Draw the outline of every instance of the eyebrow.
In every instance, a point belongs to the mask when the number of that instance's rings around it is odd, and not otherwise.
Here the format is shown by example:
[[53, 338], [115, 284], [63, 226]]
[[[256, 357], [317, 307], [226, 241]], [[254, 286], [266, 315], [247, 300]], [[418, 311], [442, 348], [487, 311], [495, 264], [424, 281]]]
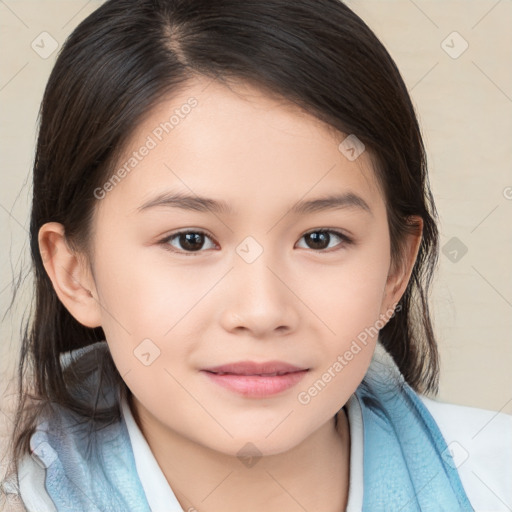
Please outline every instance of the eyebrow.
[[[210, 212], [228, 215], [233, 215], [234, 212], [230, 205], [224, 201], [195, 195], [194, 196], [181, 193], [165, 192], [146, 202], [137, 208], [137, 211], [143, 211], [151, 208], [160, 207], [169, 207], [201, 212]], [[288, 209], [292, 214], [301, 215], [323, 211], [337, 209], [358, 209], [373, 215], [372, 211], [368, 204], [363, 198], [352, 192], [348, 192], [338, 195], [330, 195], [311, 200], [301, 200]]]

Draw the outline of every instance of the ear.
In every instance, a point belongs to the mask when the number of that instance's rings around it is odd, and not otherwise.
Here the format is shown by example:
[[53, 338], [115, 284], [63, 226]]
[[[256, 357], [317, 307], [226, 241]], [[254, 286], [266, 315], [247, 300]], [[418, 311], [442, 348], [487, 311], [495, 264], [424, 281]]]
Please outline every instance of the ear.
[[59, 299], [70, 313], [78, 322], [87, 327], [93, 328], [101, 325], [101, 310], [92, 273], [89, 268], [85, 257], [70, 248], [66, 239], [63, 225], [55, 222], [50, 222], [43, 225], [39, 231], [38, 238], [39, 248], [44, 266]]
[[423, 228], [423, 219], [419, 216], [410, 216], [408, 221], [415, 229], [410, 233], [406, 234], [403, 243], [401, 257], [400, 261], [395, 261], [391, 263], [383, 297], [381, 314], [389, 316], [390, 311], [392, 311], [401, 298], [406, 289], [409, 282], [418, 253], [422, 238]]

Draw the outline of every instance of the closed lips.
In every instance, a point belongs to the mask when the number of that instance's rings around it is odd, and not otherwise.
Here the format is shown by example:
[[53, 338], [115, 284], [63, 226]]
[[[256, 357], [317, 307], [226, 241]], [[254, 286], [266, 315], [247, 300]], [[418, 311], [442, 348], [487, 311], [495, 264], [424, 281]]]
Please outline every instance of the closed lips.
[[209, 370], [205, 370], [211, 372], [209, 373], [214, 373], [218, 375], [233, 375], [254, 376], [278, 376], [296, 372], [297, 371], [305, 371], [303, 370], [296, 370], [295, 372], [287, 371], [268, 373], [245, 373], [223, 372], [213, 372]]
[[219, 375], [230, 375], [253, 376], [279, 376], [308, 370], [307, 368], [303, 368], [280, 361], [271, 361], [263, 363], [259, 363], [248, 361], [243, 361], [241, 362], [231, 363], [219, 366], [204, 369], [205, 371]]
[[280, 394], [296, 385], [305, 375], [309, 369], [293, 365], [279, 361], [271, 361], [263, 363], [258, 363], [249, 361], [245, 361], [208, 368], [202, 371], [214, 382], [225, 388], [246, 398], [260, 399]]

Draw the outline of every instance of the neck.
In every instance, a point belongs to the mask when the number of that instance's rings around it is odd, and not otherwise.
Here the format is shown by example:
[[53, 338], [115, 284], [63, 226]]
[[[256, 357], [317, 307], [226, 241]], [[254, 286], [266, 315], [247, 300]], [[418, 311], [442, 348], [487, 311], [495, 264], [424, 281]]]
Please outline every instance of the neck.
[[239, 458], [216, 451], [192, 441], [158, 423], [141, 405], [134, 397], [130, 397], [129, 403], [133, 414], [170, 486], [184, 511], [227, 512], [243, 510], [247, 512], [264, 512], [318, 510], [329, 512], [345, 510], [348, 499], [350, 448], [349, 424], [343, 408], [337, 416], [337, 425], [334, 417], [296, 447], [283, 453], [262, 457], [245, 465]]

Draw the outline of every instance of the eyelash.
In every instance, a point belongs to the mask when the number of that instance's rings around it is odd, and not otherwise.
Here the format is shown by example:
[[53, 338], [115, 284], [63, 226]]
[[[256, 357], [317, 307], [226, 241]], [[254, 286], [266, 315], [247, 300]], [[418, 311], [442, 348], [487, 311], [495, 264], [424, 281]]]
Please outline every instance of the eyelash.
[[[189, 229], [176, 232], [166, 237], [159, 242], [163, 247], [164, 249], [178, 254], [182, 254], [186, 256], [196, 256], [205, 250], [191, 251], [186, 251], [178, 250], [171, 246], [169, 242], [180, 235], [189, 233], [200, 234], [205, 236], [213, 240], [206, 232], [199, 229]], [[340, 247], [336, 248], [318, 250], [310, 249], [314, 252], [321, 253], [329, 253], [338, 251], [345, 247], [354, 243], [352, 239], [339, 231], [327, 229], [315, 229], [304, 234], [300, 237], [302, 238], [313, 233], [326, 233], [333, 234], [341, 239]]]

